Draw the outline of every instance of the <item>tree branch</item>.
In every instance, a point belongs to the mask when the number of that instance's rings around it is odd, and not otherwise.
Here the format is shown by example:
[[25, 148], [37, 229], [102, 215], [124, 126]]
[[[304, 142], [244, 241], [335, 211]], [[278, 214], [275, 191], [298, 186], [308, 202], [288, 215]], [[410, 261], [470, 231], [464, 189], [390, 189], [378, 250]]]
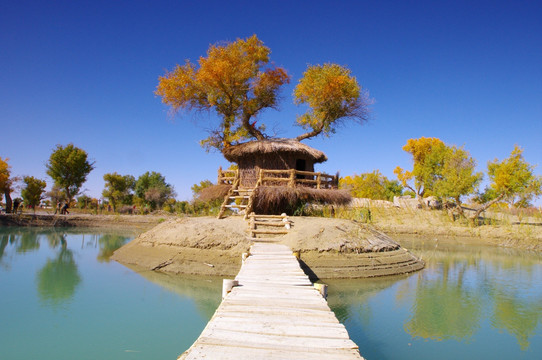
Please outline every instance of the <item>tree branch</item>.
[[491, 201], [485, 204], [479, 209], [476, 211], [474, 215], [471, 219], [473, 225], [476, 225], [476, 222], [482, 212], [486, 210], [494, 204], [503, 199], [505, 195], [505, 193], [501, 193], [498, 197]]
[[252, 124], [250, 124], [250, 119], [253, 115], [248, 113], [244, 112], [243, 111], [242, 120], [242, 124], [245, 129], [254, 137], [258, 140], [263, 140], [265, 139], [265, 135]]
[[296, 140], [299, 141], [317, 136], [324, 130], [324, 121], [321, 121], [318, 125], [318, 127], [312, 127], [313, 129], [312, 131], [308, 132], [305, 133], [296, 137]]

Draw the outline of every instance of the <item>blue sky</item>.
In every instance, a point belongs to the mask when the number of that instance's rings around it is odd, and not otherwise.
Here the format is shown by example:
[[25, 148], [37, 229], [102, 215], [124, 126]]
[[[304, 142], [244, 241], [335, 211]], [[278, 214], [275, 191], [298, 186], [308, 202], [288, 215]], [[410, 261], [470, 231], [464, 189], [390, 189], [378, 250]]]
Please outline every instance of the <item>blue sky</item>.
[[411, 168], [410, 158], [401, 148], [409, 138], [437, 137], [449, 144], [463, 145], [477, 161], [480, 170], [484, 171], [488, 160], [507, 158], [516, 143], [524, 148], [526, 161], [537, 165], [536, 174], [542, 173], [542, 1], [143, 1], [17, 1], [0, 2], [0, 157], [8, 157], [14, 175], [32, 175], [53, 184], [45, 173], [45, 164], [55, 145], [73, 143], [87, 151], [96, 167], [83, 186], [89, 196], [99, 197], [104, 186], [103, 175], [110, 172], [138, 176], [147, 171], [160, 171], [175, 188], [179, 199], [191, 199], [190, 186], [204, 179], [216, 180], [217, 166], [229, 166], [220, 153], [207, 153], [197, 144], [216, 121], [215, 114], [169, 117], [168, 110], [154, 94], [158, 77], [186, 59], [194, 61], [206, 53], [209, 44], [257, 35], [271, 50], [272, 62], [289, 70], [292, 83], [283, 89], [280, 111], [266, 111], [259, 119], [284, 137], [299, 135], [302, 129], [293, 126], [296, 115], [304, 111], [292, 104], [292, 90], [308, 64], [336, 63], [348, 66], [361, 84], [375, 100], [371, 121], [363, 126], [352, 124], [342, 128], [333, 137], [308, 140], [307, 144], [325, 152], [330, 160], [318, 167], [319, 171], [348, 175], [379, 170], [392, 179], [394, 167]]

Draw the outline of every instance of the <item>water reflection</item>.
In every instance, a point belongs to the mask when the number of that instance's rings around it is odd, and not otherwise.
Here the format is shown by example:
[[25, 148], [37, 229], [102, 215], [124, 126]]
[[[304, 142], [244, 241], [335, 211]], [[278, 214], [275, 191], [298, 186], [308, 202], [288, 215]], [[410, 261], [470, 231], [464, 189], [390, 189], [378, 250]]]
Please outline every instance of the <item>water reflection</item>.
[[34, 231], [25, 231], [21, 230], [17, 231], [13, 231], [9, 228], [0, 228], [0, 263], [2, 263], [2, 259], [6, 254], [6, 249], [9, 245], [14, 247], [16, 253], [22, 254], [28, 252], [34, 251], [39, 249], [40, 245], [38, 237], [38, 232]]
[[[96, 259], [100, 262], [109, 262], [112, 253], [132, 238], [125, 234], [121, 235], [106, 232], [100, 235], [92, 234], [85, 237], [86, 229], [27, 228], [0, 228], [0, 264], [9, 269], [9, 264], [15, 256], [23, 256], [24, 254], [40, 250], [40, 246], [44, 246], [50, 250], [54, 251], [55, 255], [46, 259], [45, 264], [36, 272], [36, 282], [38, 294], [41, 301], [49, 306], [57, 306], [67, 301], [73, 297], [82, 279], [79, 273], [74, 252], [83, 251], [87, 248], [98, 248]], [[81, 237], [81, 247], [77, 246], [76, 238]]]
[[183, 297], [188, 298], [193, 300], [200, 314], [205, 318], [210, 319], [220, 304], [221, 300], [222, 282], [222, 278], [217, 277], [177, 275], [163, 273], [154, 271], [144, 270], [136, 266], [125, 265], [146, 279], [161, 286], [162, 287]]
[[541, 278], [541, 259], [539, 254], [510, 250], [504, 250], [490, 247], [469, 249], [462, 246], [443, 245], [441, 249], [423, 247], [415, 250], [428, 261], [427, 270], [416, 275], [417, 279], [411, 317], [405, 325], [405, 329], [409, 334], [427, 339], [441, 339], [455, 338], [467, 340], [478, 330], [485, 314], [491, 321], [492, 327], [507, 332], [515, 337], [522, 350], [529, 349], [529, 339], [534, 335], [542, 316], [542, 290], [539, 285]]
[[479, 327], [482, 314], [483, 293], [478, 287], [465, 282], [465, 278], [469, 265], [465, 263], [452, 262], [442, 264], [436, 273], [432, 271], [424, 272], [414, 276], [418, 276], [414, 297], [414, 303], [410, 320], [406, 322], [405, 329], [410, 335], [427, 339], [440, 340], [451, 338], [466, 339], [470, 338]]
[[107, 234], [101, 236], [98, 241], [100, 249], [97, 258], [98, 262], [109, 262], [111, 257], [115, 251], [129, 241], [130, 237], [112, 234]]
[[[221, 280], [213, 290], [216, 296], [206, 295], [204, 290], [211, 285], [205, 280], [182, 284], [172, 284], [183, 297], [150, 283], [132, 271], [112, 261], [108, 262], [110, 253], [131, 238], [129, 233], [122, 230], [7, 228], [0, 228], [0, 320], [0, 346], [2, 359], [60, 359], [82, 357], [96, 359], [160, 359], [174, 358], [193, 343], [220, 301]], [[198, 304], [197, 299], [203, 299], [203, 304]], [[51, 346], [59, 342], [62, 346]], [[161, 283], [169, 282], [162, 279]]]
[[57, 306], [72, 298], [77, 288], [81, 281], [77, 266], [74, 259], [73, 252], [68, 248], [64, 235], [49, 237], [49, 241], [53, 248], [60, 244], [60, 250], [54, 259], [48, 259], [45, 265], [37, 272], [37, 287], [39, 296], [42, 301], [48, 305], [53, 306]]
[[344, 282], [330, 281], [329, 304], [342, 321], [348, 321], [353, 324], [349, 330], [355, 334], [361, 332], [360, 338], [371, 337], [364, 332], [379, 326], [378, 321], [385, 321], [390, 316], [381, 310], [383, 298], [390, 299], [395, 307], [403, 314], [401, 319], [393, 319], [397, 325], [402, 324], [402, 330], [412, 338], [434, 341], [454, 340], [469, 344], [494, 332], [507, 334], [513, 337], [522, 351], [528, 350], [535, 338], [539, 342], [542, 331], [542, 258], [540, 254], [468, 245], [455, 246], [430, 243], [423, 245], [413, 243], [406, 245], [415, 253], [423, 257], [427, 264], [424, 270], [405, 278], [395, 278], [376, 284], [379, 280], [363, 280]]

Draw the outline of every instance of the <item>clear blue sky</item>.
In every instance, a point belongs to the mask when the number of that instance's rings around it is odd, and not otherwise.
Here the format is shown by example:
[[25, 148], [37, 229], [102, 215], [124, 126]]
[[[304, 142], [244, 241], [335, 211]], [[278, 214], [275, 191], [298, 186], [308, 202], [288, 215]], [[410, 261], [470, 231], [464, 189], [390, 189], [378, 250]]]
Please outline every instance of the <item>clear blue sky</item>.
[[229, 165], [219, 153], [207, 153], [197, 144], [216, 120], [215, 115], [168, 117], [168, 110], [154, 94], [158, 77], [176, 64], [205, 54], [209, 44], [257, 35], [271, 50], [274, 63], [287, 69], [292, 76], [292, 83], [283, 89], [280, 111], [269, 110], [259, 118], [285, 137], [298, 135], [302, 129], [293, 126], [295, 116], [303, 111], [292, 104], [293, 88], [308, 64], [337, 63], [348, 66], [361, 84], [375, 100], [372, 120], [364, 126], [352, 125], [341, 129], [332, 138], [311, 140], [306, 143], [325, 152], [330, 160], [318, 167], [319, 171], [349, 175], [378, 169], [392, 179], [395, 166], [410, 167], [410, 158], [401, 148], [409, 138], [437, 137], [449, 144], [463, 145], [477, 161], [480, 170], [485, 170], [488, 160], [507, 158], [516, 143], [524, 148], [527, 161], [539, 165], [535, 172], [542, 173], [542, 1], [534, 1], [158, 1], [17, 1], [0, 2], [0, 156], [9, 158], [13, 175], [32, 175], [52, 183], [45, 173], [45, 164], [55, 145], [73, 143], [87, 151], [96, 166], [84, 186], [90, 196], [99, 197], [104, 186], [103, 175], [109, 172], [138, 176], [147, 171], [161, 172], [176, 189], [179, 199], [190, 199], [192, 185], [204, 179], [216, 180], [216, 168]]

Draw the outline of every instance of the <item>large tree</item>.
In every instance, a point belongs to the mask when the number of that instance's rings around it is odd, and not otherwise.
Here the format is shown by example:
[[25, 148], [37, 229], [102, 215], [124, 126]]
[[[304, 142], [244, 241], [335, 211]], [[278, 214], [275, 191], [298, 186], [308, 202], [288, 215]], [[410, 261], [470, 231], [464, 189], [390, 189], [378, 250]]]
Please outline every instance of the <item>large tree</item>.
[[[461, 147], [447, 145], [438, 138], [428, 138], [422, 137], [418, 139], [409, 139], [403, 149], [412, 155], [413, 163], [413, 171], [406, 171], [399, 167], [393, 170], [404, 186], [414, 192], [420, 201], [424, 196], [431, 195], [451, 204], [455, 203], [460, 215], [463, 215], [461, 204], [461, 198], [476, 191], [483, 176], [480, 172], [475, 172], [476, 162], [467, 151]], [[413, 178], [414, 184], [409, 183]]]
[[103, 176], [105, 183], [105, 187], [102, 193], [103, 197], [108, 199], [113, 207], [113, 211], [116, 211], [118, 204], [130, 204], [132, 199], [133, 192], [135, 188], [136, 182], [134, 176], [130, 175], [120, 175], [115, 172], [113, 173], [108, 173]]
[[46, 164], [47, 173], [53, 180], [56, 185], [63, 190], [69, 204], [80, 191], [82, 185], [86, 180], [87, 175], [94, 169], [94, 162], [89, 162], [87, 153], [83, 150], [71, 144], [66, 145], [68, 146], [57, 145]]
[[430, 157], [436, 156], [441, 162], [441, 166], [435, 168], [436, 178], [433, 183], [432, 190], [433, 195], [446, 202], [451, 201], [457, 205], [456, 208], [461, 216], [465, 216], [461, 206], [461, 197], [475, 193], [484, 175], [480, 172], [476, 172], [476, 162], [465, 149], [455, 146], [445, 146], [432, 153]]
[[502, 201], [506, 201], [510, 203], [519, 205], [526, 204], [542, 194], [542, 177], [534, 175], [534, 166], [525, 161], [523, 157], [523, 149], [516, 145], [512, 151], [509, 157], [501, 161], [497, 159], [488, 162], [487, 166], [490, 183], [484, 194], [478, 197], [484, 201], [481, 207], [477, 210], [471, 219], [475, 225], [481, 213], [497, 202]]
[[381, 174], [379, 170], [376, 170], [371, 173], [364, 173], [359, 175], [347, 176], [340, 180], [340, 187], [349, 190], [353, 197], [364, 198], [378, 200], [385, 200], [392, 201], [394, 196], [401, 196], [403, 188], [397, 180], [390, 180], [385, 176]]
[[175, 194], [173, 186], [167, 183], [165, 178], [162, 174], [152, 171], [154, 172], [146, 172], [137, 179], [135, 187], [135, 193], [137, 197], [143, 203], [150, 206], [152, 210], [159, 208], [170, 198], [174, 198]]
[[45, 190], [46, 182], [43, 180], [38, 179], [32, 176], [25, 176], [23, 179], [25, 186], [21, 191], [21, 195], [25, 203], [33, 208], [35, 214], [35, 207], [39, 205], [42, 199], [42, 195]]
[[[234, 42], [210, 46], [205, 57], [200, 57], [197, 65], [187, 60], [184, 65], [177, 65], [175, 69], [159, 79], [159, 83], [155, 93], [175, 111], [191, 111], [214, 110], [220, 118], [219, 124], [210, 130], [210, 136], [201, 142], [206, 149], [215, 148], [221, 150], [229, 146], [251, 139], [262, 140], [269, 137], [265, 132], [265, 125], [259, 121], [258, 116], [266, 109], [277, 109], [280, 87], [289, 82], [290, 78], [285, 69], [272, 65], [269, 58], [270, 50], [255, 35], [246, 39], [239, 39]], [[294, 91], [295, 103], [308, 105], [309, 109], [307, 113], [297, 118], [297, 124], [308, 130], [305, 134], [300, 135], [296, 139], [301, 140], [322, 134], [328, 135], [334, 132], [341, 119], [352, 119], [363, 123], [367, 118], [370, 101], [367, 93], [362, 91], [356, 80], [347, 68], [334, 64], [310, 66]]]
[[2, 159], [0, 156], [0, 192], [5, 196], [6, 210], [7, 214], [11, 212], [12, 202], [11, 195], [10, 197], [11, 192], [10, 177], [10, 167], [8, 163], [9, 158]]
[[10, 167], [8, 163], [9, 158], [2, 159], [0, 156], [0, 198], [3, 193], [5, 200], [6, 210], [5, 208], [6, 213], [11, 213], [13, 204], [11, 196], [11, 192], [14, 190], [14, 186], [16, 182], [20, 180], [18, 177], [11, 177]]
[[[445, 145], [439, 138], [430, 138], [422, 137], [418, 139], [409, 139], [402, 149], [412, 155], [413, 167], [412, 171], [404, 170], [398, 166], [394, 171], [402, 185], [415, 193], [417, 198], [421, 199], [429, 192], [430, 192], [437, 177], [437, 172], [436, 168], [442, 165], [442, 156]], [[414, 178], [414, 184], [409, 183]], [[431, 157], [432, 152], [433, 156]]]

